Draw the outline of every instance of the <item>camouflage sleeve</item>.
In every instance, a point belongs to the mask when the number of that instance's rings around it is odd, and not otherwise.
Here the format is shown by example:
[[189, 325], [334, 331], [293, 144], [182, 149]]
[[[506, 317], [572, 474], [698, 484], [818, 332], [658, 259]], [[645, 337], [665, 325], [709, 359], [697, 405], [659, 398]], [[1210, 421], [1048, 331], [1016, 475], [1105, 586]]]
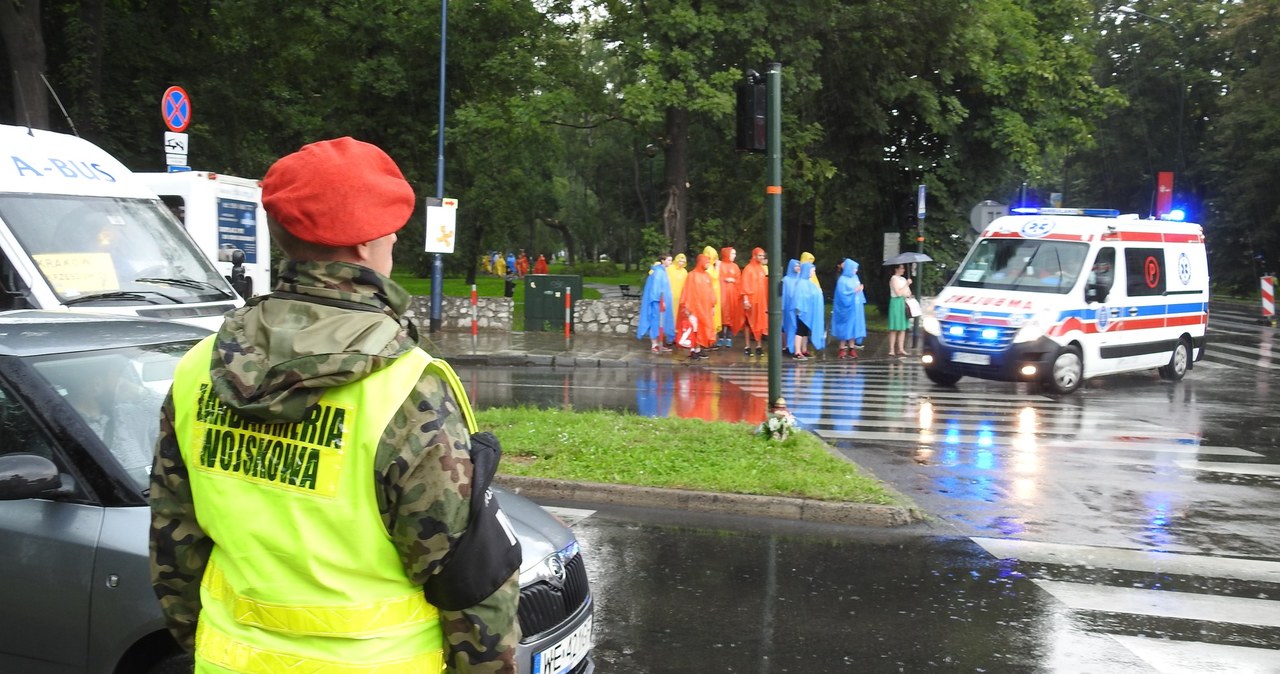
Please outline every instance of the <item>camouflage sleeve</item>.
[[[441, 611], [442, 622], [449, 647], [449, 658], [447, 665], [450, 672], [484, 674], [516, 674], [515, 655], [520, 635], [516, 608], [520, 592], [518, 570], [487, 599], [475, 606], [461, 611]], [[470, 653], [498, 653], [501, 657], [475, 657]]]
[[197, 619], [200, 611], [200, 581], [212, 550], [212, 541], [197, 523], [187, 468], [183, 461], [174, 430], [173, 400], [171, 393], [164, 401], [149, 491], [152, 522], [150, 532], [150, 560], [152, 584], [170, 631], [181, 646], [193, 652]]
[[[468, 525], [473, 468], [470, 457], [470, 435], [461, 412], [443, 380], [428, 375], [421, 380], [391, 420], [381, 439], [375, 466], [380, 511], [410, 580], [421, 585], [441, 570], [451, 549]], [[519, 634], [516, 616], [519, 594], [518, 579], [512, 579], [476, 607], [441, 613], [450, 672], [489, 672], [514, 674], [515, 647]]]

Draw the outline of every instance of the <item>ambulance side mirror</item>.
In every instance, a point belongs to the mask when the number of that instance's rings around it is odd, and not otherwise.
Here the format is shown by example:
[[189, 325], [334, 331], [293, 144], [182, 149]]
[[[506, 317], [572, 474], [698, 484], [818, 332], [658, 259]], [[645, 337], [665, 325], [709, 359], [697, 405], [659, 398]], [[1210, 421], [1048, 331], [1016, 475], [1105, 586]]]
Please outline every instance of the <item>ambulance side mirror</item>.
[[1095, 283], [1087, 283], [1085, 290], [1085, 296], [1086, 302], [1105, 302], [1107, 297], [1107, 289], [1103, 284]]

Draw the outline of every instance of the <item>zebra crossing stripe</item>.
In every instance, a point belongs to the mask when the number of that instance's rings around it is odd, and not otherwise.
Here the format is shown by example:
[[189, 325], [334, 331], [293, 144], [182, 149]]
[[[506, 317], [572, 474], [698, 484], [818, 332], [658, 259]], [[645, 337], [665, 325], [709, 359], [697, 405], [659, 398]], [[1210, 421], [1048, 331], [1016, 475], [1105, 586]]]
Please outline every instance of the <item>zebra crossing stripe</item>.
[[1016, 559], [1025, 562], [1066, 566], [1088, 566], [1107, 569], [1231, 579], [1256, 582], [1280, 583], [1280, 562], [1226, 557], [1220, 557], [1097, 546], [1077, 545], [1009, 539], [974, 537], [973, 541], [994, 557], [1002, 559]]
[[1280, 672], [1280, 651], [1271, 649], [1118, 635], [1108, 635], [1113, 639], [1157, 670], [1163, 674], [1202, 674], [1209, 671], [1218, 674], [1259, 674]]
[[1186, 460], [1176, 460], [1175, 464], [1183, 469], [1266, 477], [1280, 477], [1280, 465], [1272, 464], [1263, 464], [1232, 462], [1213, 462]]
[[1184, 592], [1103, 586], [1071, 582], [1034, 579], [1033, 582], [1072, 610], [1091, 611], [1258, 626], [1275, 628], [1280, 627], [1280, 601], [1209, 595]]

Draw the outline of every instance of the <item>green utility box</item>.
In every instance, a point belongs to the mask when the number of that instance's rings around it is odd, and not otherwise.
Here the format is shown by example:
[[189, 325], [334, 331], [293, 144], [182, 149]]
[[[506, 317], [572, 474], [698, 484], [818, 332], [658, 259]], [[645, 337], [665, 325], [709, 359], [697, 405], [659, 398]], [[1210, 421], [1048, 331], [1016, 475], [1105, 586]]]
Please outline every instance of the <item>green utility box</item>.
[[565, 310], [566, 293], [571, 290], [569, 311], [570, 321], [570, 330], [573, 330], [572, 319], [576, 304], [582, 295], [582, 277], [577, 275], [528, 275], [524, 277], [525, 289], [525, 331], [563, 330], [565, 323]]

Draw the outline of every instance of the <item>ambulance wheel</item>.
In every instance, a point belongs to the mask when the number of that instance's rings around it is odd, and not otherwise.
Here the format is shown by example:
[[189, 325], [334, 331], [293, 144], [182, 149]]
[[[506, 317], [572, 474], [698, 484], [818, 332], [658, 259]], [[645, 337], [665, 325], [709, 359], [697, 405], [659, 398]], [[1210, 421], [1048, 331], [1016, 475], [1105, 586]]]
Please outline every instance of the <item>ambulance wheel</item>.
[[1049, 389], [1058, 394], [1071, 394], [1082, 384], [1083, 366], [1081, 353], [1078, 347], [1071, 345], [1061, 348], [1053, 361], [1046, 384]]
[[1174, 382], [1179, 381], [1185, 376], [1191, 361], [1191, 354], [1190, 345], [1186, 339], [1182, 338], [1178, 342], [1167, 365], [1160, 367], [1158, 371], [1162, 379]]
[[927, 368], [923, 371], [925, 371], [926, 376], [934, 383], [940, 386], [947, 387], [953, 387], [959, 380], [962, 376], [943, 372], [933, 369]]

